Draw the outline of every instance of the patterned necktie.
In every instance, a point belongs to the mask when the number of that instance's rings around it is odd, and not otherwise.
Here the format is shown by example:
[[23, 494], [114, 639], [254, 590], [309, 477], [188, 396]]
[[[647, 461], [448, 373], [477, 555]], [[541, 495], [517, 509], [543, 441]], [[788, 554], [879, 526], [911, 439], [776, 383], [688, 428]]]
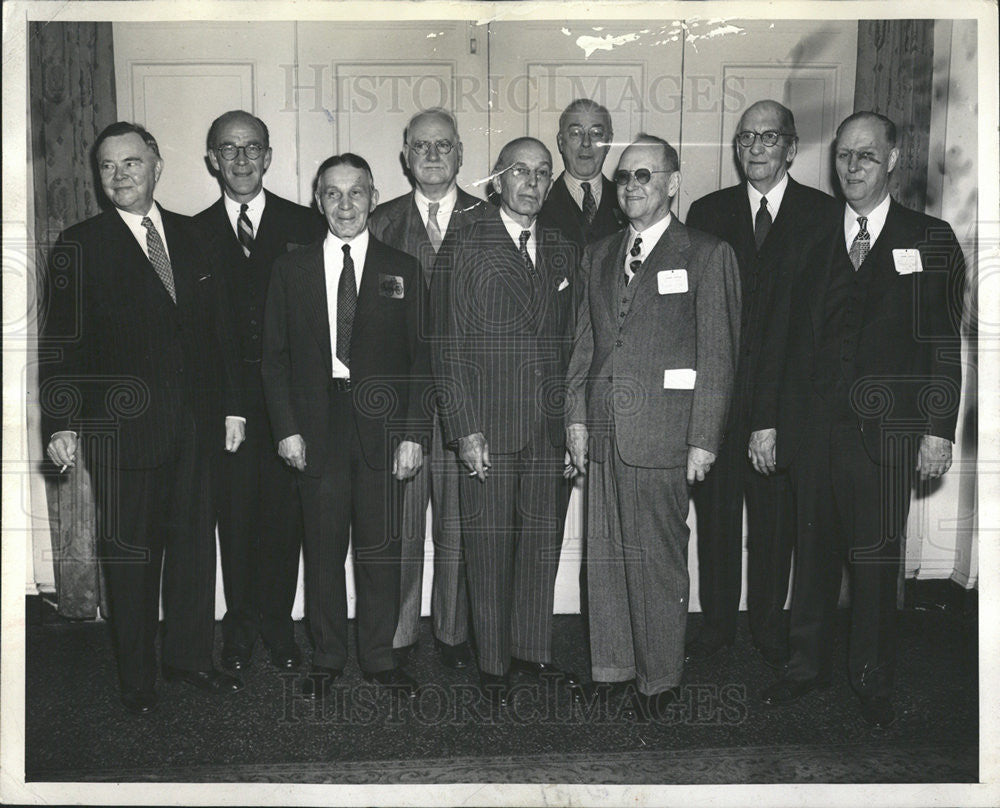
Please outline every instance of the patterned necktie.
[[581, 187], [584, 192], [582, 211], [586, 222], [588, 226], [592, 224], [597, 212], [597, 205], [589, 182], [582, 182]]
[[254, 235], [253, 226], [247, 214], [248, 207], [248, 203], [242, 203], [237, 223], [237, 231], [238, 239], [246, 256], [249, 257], [254, 241]]
[[754, 234], [757, 249], [759, 252], [773, 221], [770, 213], [767, 208], [767, 202], [766, 197], [762, 197], [760, 201], [760, 205], [755, 217]]
[[527, 248], [527, 243], [531, 235], [531, 230], [522, 230], [519, 240], [519, 251], [525, 266], [528, 271], [530, 272], [534, 271], [534, 266]]
[[849, 256], [856, 272], [864, 262], [871, 248], [871, 240], [870, 235], [867, 230], [867, 217], [860, 215], [857, 219], [859, 230], [849, 250]]
[[641, 251], [642, 239], [640, 235], [637, 235], [629, 252], [629, 254], [632, 260], [628, 262], [627, 268], [625, 272], [625, 283], [627, 287], [631, 280], [639, 270], [642, 264]]
[[350, 253], [350, 246], [346, 244], [341, 247], [344, 255], [343, 266], [338, 284], [337, 299], [337, 329], [336, 350], [337, 358], [350, 369], [350, 345], [354, 318], [357, 306], [357, 292], [354, 263]]
[[147, 250], [149, 259], [157, 275], [173, 301], [176, 305], [176, 294], [173, 274], [171, 265], [160, 236], [148, 215], [143, 218], [141, 224], [147, 231]]
[[436, 202], [429, 203], [428, 218], [426, 228], [427, 234], [435, 253], [439, 250], [443, 237], [437, 219], [437, 215], [440, 205]]

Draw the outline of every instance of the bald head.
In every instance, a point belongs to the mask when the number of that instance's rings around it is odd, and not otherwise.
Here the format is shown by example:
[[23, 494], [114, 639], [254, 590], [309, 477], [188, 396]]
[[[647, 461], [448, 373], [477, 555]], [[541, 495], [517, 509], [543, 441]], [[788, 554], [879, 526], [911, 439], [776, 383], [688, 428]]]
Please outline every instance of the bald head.
[[541, 141], [530, 137], [522, 137], [509, 142], [501, 150], [494, 168], [493, 187], [500, 197], [502, 209], [523, 227], [530, 227], [542, 206], [552, 181], [552, 155]]
[[794, 117], [790, 109], [772, 99], [764, 99], [756, 102], [745, 110], [737, 127], [737, 131], [742, 131], [746, 128], [745, 124], [748, 119], [763, 117], [767, 117], [776, 121], [780, 127], [779, 131], [796, 136]]

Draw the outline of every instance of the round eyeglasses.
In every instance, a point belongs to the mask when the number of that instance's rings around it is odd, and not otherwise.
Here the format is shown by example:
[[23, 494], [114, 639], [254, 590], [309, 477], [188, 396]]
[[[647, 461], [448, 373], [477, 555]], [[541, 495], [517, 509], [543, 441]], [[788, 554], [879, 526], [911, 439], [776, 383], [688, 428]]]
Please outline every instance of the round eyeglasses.
[[236, 159], [238, 154], [242, 151], [246, 159], [251, 160], [257, 159], [264, 151], [264, 147], [257, 143], [251, 143], [244, 146], [237, 146], [230, 143], [220, 145], [216, 150], [221, 157], [228, 162]]
[[419, 155], [426, 155], [432, 146], [438, 154], [443, 155], [449, 154], [453, 149], [455, 144], [446, 139], [440, 139], [435, 141], [419, 140], [414, 141], [408, 144], [409, 148], [415, 153]]
[[620, 186], [627, 186], [633, 177], [639, 184], [644, 185], [648, 183], [654, 173], [673, 173], [673, 170], [652, 170], [644, 168], [640, 168], [633, 172], [624, 170], [617, 170], [614, 174], [612, 178], [615, 183]]
[[784, 136], [791, 136], [784, 133], [772, 130], [762, 132], [758, 132], [747, 130], [737, 133], [737, 141], [740, 146], [744, 148], [751, 148], [759, 137], [761, 144], [765, 147], [770, 148], [777, 144], [780, 138]]

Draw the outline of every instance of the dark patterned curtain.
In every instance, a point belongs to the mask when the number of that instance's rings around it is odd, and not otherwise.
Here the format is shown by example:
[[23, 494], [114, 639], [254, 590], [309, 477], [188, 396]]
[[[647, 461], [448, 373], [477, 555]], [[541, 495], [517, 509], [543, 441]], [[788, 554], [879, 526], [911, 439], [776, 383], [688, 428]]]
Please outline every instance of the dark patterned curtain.
[[[99, 213], [100, 188], [96, 184], [90, 153], [98, 132], [117, 119], [111, 23], [74, 22], [60, 23], [31, 23], [29, 29], [29, 71], [35, 231], [40, 272], [45, 272], [48, 246], [63, 228]], [[48, 509], [52, 528], [52, 546], [59, 613], [70, 618], [93, 618], [99, 606], [106, 613], [105, 598], [96, 557], [95, 505], [92, 485], [81, 457], [76, 467], [59, 476], [47, 474]], [[39, 363], [52, 357], [44, 343], [39, 350]], [[39, 289], [44, 289], [43, 278], [39, 277]], [[47, 445], [48, 435], [42, 437], [42, 446]], [[38, 313], [44, 319], [44, 305]]]
[[891, 193], [903, 205], [921, 211], [925, 209], [928, 173], [928, 156], [933, 70], [933, 20], [861, 20], [858, 29], [858, 48], [854, 111], [870, 110], [887, 116], [896, 123], [900, 139], [900, 159], [894, 172]]

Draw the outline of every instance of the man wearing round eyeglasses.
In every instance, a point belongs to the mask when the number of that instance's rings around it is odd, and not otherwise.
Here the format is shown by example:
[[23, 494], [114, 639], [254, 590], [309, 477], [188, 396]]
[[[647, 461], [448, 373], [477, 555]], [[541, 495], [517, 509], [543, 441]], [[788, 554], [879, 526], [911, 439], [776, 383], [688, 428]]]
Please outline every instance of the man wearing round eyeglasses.
[[[436, 416], [430, 454], [414, 479], [406, 487], [404, 496], [402, 556], [399, 621], [393, 644], [396, 655], [403, 663], [417, 644], [422, 600], [427, 503], [432, 499], [434, 556], [431, 609], [435, 643], [441, 662], [450, 668], [467, 668], [473, 661], [468, 639], [468, 615], [466, 585], [459, 526], [458, 483], [461, 469], [455, 453], [444, 446], [440, 421]], [[369, 225], [372, 233], [380, 240], [419, 259], [424, 284], [430, 286], [436, 256], [445, 237], [484, 215], [488, 204], [457, 186], [457, 176], [462, 163], [463, 149], [454, 117], [444, 108], [432, 108], [415, 113], [404, 131], [403, 158], [414, 185], [411, 192], [379, 205], [372, 214]]]
[[677, 696], [683, 669], [689, 583], [687, 565], [689, 487], [705, 478], [720, 447], [735, 368], [740, 312], [739, 270], [731, 247], [722, 240], [683, 226], [669, 209], [681, 183], [677, 153], [664, 139], [642, 134], [624, 152], [614, 175], [619, 201], [631, 224], [628, 230], [600, 241], [585, 252], [583, 272], [589, 286], [578, 314], [577, 332], [567, 378], [567, 444], [575, 471], [588, 476], [587, 555], [593, 694], [601, 697], [630, 698], [621, 714], [662, 717]]
[[552, 180], [552, 156], [540, 140], [524, 137], [510, 142], [499, 153], [492, 180], [501, 205], [447, 240], [438, 257], [432, 287], [432, 317], [437, 337], [432, 355], [436, 380], [442, 393], [441, 413], [446, 441], [455, 446], [464, 468], [459, 485], [463, 545], [483, 693], [495, 709], [506, 704], [510, 673], [536, 678], [551, 677], [573, 689], [578, 680], [552, 664], [552, 622], [555, 580], [562, 541], [562, 521], [558, 513], [558, 496], [564, 473], [564, 430], [560, 404], [570, 344], [576, 249], [555, 230], [543, 228], [536, 219]]
[[293, 246], [314, 242], [324, 231], [323, 219], [317, 213], [263, 189], [263, 180], [272, 158], [268, 129], [262, 120], [242, 110], [232, 110], [214, 120], [207, 135], [208, 160], [223, 189], [221, 198], [194, 218], [217, 247], [222, 260], [217, 267], [230, 291], [234, 337], [240, 357], [240, 381], [248, 408], [247, 440], [239, 453], [218, 457], [216, 476], [218, 491], [218, 527], [226, 611], [222, 624], [223, 635], [222, 664], [230, 670], [241, 671], [249, 667], [258, 634], [269, 651], [270, 662], [279, 669], [295, 669], [301, 662], [291, 615], [297, 585], [302, 529], [301, 509], [293, 472], [278, 458], [267, 415], [260, 374], [264, 304], [274, 260]]
[[602, 171], [613, 137], [613, 128], [610, 113], [605, 107], [590, 99], [579, 98], [572, 101], [560, 115], [557, 143], [565, 169], [555, 181], [540, 214], [543, 224], [556, 228], [582, 251], [585, 246], [621, 229], [626, 223], [618, 203], [614, 184], [603, 175]]
[[742, 293], [742, 326], [737, 374], [723, 446], [710, 475], [692, 491], [696, 510], [699, 595], [704, 620], [697, 636], [687, 644], [686, 652], [689, 662], [705, 661], [734, 644], [742, 587], [744, 497], [748, 514], [747, 605], [753, 642], [767, 665], [778, 668], [787, 660], [787, 617], [785, 611], [795, 526], [788, 475], [773, 468], [757, 474], [748, 458], [747, 443], [761, 411], [772, 407], [765, 395], [754, 398], [754, 385], [762, 362], [765, 334], [781, 332], [787, 319], [787, 296], [783, 296], [802, 266], [800, 255], [817, 239], [823, 225], [837, 215], [838, 204], [827, 194], [797, 182], [787, 173], [797, 154], [798, 141], [793, 113], [775, 100], [761, 100], [748, 107], [738, 123], [734, 144], [743, 176], [741, 183], [710, 194], [691, 204], [686, 224], [722, 238], [734, 248], [740, 266]]

